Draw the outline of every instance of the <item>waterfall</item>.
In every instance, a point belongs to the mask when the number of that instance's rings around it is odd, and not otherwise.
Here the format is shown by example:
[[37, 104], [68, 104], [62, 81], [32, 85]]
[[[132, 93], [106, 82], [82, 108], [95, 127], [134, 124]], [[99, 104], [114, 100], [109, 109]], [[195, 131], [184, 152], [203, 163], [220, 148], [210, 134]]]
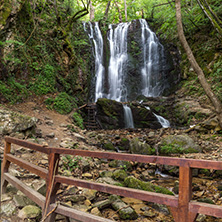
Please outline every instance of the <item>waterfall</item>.
[[[97, 99], [105, 97], [104, 96], [103, 90], [104, 84], [104, 77], [105, 69], [103, 65], [103, 39], [99, 26], [98, 22], [95, 22], [95, 24], [94, 29], [91, 22], [89, 22], [90, 31], [88, 34], [89, 38], [92, 40], [94, 48], [95, 66], [95, 101], [96, 103]], [[84, 28], [86, 32], [85, 24], [84, 22]]]
[[109, 29], [110, 29], [108, 37], [110, 48], [110, 58], [108, 70], [109, 91], [108, 98], [113, 100], [120, 101], [127, 101], [127, 88], [125, 85], [126, 71], [126, 67], [128, 58], [127, 51], [127, 33], [130, 23], [119, 23], [115, 29], [113, 25], [109, 25]]
[[144, 96], [149, 97], [155, 97], [161, 95], [162, 92], [165, 87], [162, 83], [163, 79], [162, 73], [162, 67], [164, 63], [165, 59], [164, 58], [164, 48], [159, 42], [154, 32], [151, 31], [145, 19], [141, 19], [139, 20], [141, 27], [141, 40], [143, 48], [143, 63], [141, 71], [142, 79], [142, 87], [141, 92]]
[[[161, 116], [154, 113], [153, 113], [157, 119], [159, 123], [160, 123], [163, 128], [169, 128], [170, 126], [170, 122], [168, 120]], [[146, 106], [144, 107], [148, 110], [150, 110], [150, 107]]]
[[158, 121], [161, 125], [163, 128], [169, 128], [170, 126], [170, 122], [163, 117], [154, 113], [153, 113], [156, 117]]
[[134, 128], [133, 116], [132, 113], [131, 108], [126, 105], [123, 105], [124, 113], [125, 128]]
[[[86, 24], [84, 24], [84, 28], [88, 35], [94, 47], [95, 67], [95, 76], [93, 81], [95, 88], [95, 102], [100, 98], [106, 98], [120, 102], [127, 102], [129, 98], [134, 98], [138, 95], [143, 95], [147, 97], [156, 97], [162, 95], [163, 91], [169, 86], [166, 82], [168, 69], [167, 70], [166, 59], [164, 48], [160, 43], [155, 33], [151, 31], [145, 19], [139, 19], [139, 24], [141, 28], [141, 35], [139, 31], [137, 36], [132, 40], [132, 33], [133, 23], [131, 27], [131, 22], [114, 25], [109, 24], [109, 29], [107, 33], [107, 37], [109, 45], [110, 53], [104, 55], [103, 42], [103, 38], [97, 21], [93, 24], [89, 22], [89, 29], [86, 31]], [[137, 54], [136, 60], [138, 64], [128, 65], [129, 57], [132, 62], [132, 55], [128, 56], [128, 47], [132, 50], [127, 44], [127, 43], [130, 38], [130, 41], [137, 41], [140, 46], [139, 49], [141, 53]], [[134, 126], [131, 109], [127, 105], [123, 105], [124, 112], [125, 126], [127, 128], [133, 128]], [[163, 128], [170, 127], [169, 121], [158, 115], [154, 114]], [[109, 63], [105, 66], [106, 59], [103, 58], [109, 55]], [[108, 70], [104, 70], [106, 66]], [[130, 33], [128, 39], [128, 32]]]

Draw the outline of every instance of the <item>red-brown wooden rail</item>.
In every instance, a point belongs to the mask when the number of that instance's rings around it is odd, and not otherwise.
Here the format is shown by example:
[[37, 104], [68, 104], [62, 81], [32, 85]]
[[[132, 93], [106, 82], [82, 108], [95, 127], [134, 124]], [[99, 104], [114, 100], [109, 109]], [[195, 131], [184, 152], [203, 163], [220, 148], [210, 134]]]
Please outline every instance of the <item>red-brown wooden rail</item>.
[[[215, 205], [193, 201], [191, 200], [192, 192], [192, 168], [197, 168], [222, 170], [222, 161], [213, 161], [167, 157], [130, 154], [125, 154], [106, 152], [79, 150], [75, 149], [75, 150], [60, 148], [46, 147], [11, 137], [5, 137], [5, 143], [4, 156], [2, 166], [2, 192], [5, 192], [5, 189], [8, 183], [10, 183], [39, 205], [42, 209], [43, 213], [43, 217], [46, 217], [47, 213], [53, 211], [45, 221], [51, 222], [55, 220], [56, 213], [58, 213], [75, 219], [80, 221], [95, 222], [110, 222], [111, 220], [107, 219], [59, 205], [55, 203], [57, 192], [61, 183], [69, 185], [74, 185], [86, 188], [117, 195], [139, 199], [145, 201], [153, 202], [166, 205], [170, 207], [173, 217], [176, 222], [193, 222], [199, 213], [216, 217], [222, 218], [222, 205]], [[66, 154], [109, 159], [113, 159], [138, 162], [171, 165], [179, 167], [179, 193], [178, 198], [173, 196], [151, 192], [99, 183], [57, 175], [58, 170], [60, 154]], [[8, 173], [10, 163], [13, 163], [37, 175], [46, 180], [47, 188], [45, 197], [32, 189]], [[15, 144], [27, 148], [47, 154], [49, 162], [48, 166], [48, 170], [21, 159], [10, 154], [11, 148], [11, 144]]]

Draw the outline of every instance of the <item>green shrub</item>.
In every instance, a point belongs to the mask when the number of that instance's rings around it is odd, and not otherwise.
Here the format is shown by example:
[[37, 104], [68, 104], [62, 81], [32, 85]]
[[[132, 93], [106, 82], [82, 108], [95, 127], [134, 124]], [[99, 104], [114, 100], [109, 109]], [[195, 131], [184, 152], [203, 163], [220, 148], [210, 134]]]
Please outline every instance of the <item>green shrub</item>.
[[73, 98], [66, 93], [65, 92], [61, 92], [55, 99], [54, 101], [53, 108], [58, 112], [61, 114], [67, 114], [71, 112], [75, 104], [75, 102], [74, 98]]
[[77, 112], [74, 112], [72, 116], [75, 126], [76, 125], [82, 129], [84, 129], [83, 119], [81, 115]]

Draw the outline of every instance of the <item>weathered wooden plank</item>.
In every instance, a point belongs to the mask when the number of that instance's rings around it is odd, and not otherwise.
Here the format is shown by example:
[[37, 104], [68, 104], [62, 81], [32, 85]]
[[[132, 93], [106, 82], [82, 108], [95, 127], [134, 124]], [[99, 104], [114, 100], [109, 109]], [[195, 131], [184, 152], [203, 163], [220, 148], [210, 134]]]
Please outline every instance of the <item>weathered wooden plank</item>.
[[192, 193], [192, 173], [191, 168], [187, 167], [180, 167], [179, 170], [179, 191], [178, 208], [176, 213], [175, 215], [175, 211], [174, 211], [173, 215], [176, 222], [193, 222], [195, 219], [197, 214], [195, 211], [194, 213], [189, 211], [189, 203], [191, 199]]
[[146, 163], [150, 163], [163, 164], [177, 166], [196, 168], [202, 168], [213, 169], [222, 170], [222, 161], [197, 160], [191, 159], [178, 158], [158, 156], [153, 156], [134, 154], [126, 154], [110, 152], [92, 151], [84, 150], [80, 150], [76, 149], [74, 150], [62, 148], [50, 148], [52, 152], [61, 154], [65, 154], [76, 155], [94, 157], [98, 158], [113, 159], [138, 162]]
[[1, 185], [0, 191], [1, 193], [5, 193], [8, 182], [9, 181], [6, 181], [4, 177], [4, 173], [8, 172], [10, 164], [10, 160], [9, 162], [6, 158], [6, 156], [9, 152], [10, 154], [11, 148], [11, 143], [5, 141], [4, 153], [2, 166], [1, 179], [2, 184]]
[[[56, 198], [56, 193], [59, 187], [59, 183], [58, 182], [56, 186], [55, 180], [55, 176], [56, 176], [58, 172], [59, 158], [60, 158], [59, 154], [51, 153], [50, 152], [49, 159], [49, 168], [48, 175], [46, 181], [47, 186], [46, 189], [46, 201], [43, 214], [43, 219], [45, 219], [45, 217], [47, 214], [49, 210], [48, 208], [49, 204], [54, 203]], [[49, 222], [54, 222], [55, 220], [55, 213], [53, 213], [44, 221]]]
[[49, 150], [48, 147], [44, 147], [44, 146], [33, 143], [26, 141], [11, 137], [6, 136], [5, 139], [5, 141], [11, 143], [27, 148], [37, 151], [47, 154], [51, 153], [50, 152], [50, 148]]
[[70, 185], [74, 185], [90, 189], [92, 189], [107, 193], [119, 195], [121, 196], [130, 197], [146, 201], [153, 202], [161, 204], [165, 204], [169, 206], [177, 207], [178, 205], [178, 200], [176, 197], [169, 195], [162, 194], [158, 193], [145, 191], [129, 188], [121, 187], [105, 184], [97, 183], [78, 179], [70, 178], [63, 176], [56, 176], [56, 182], [63, 183]]
[[198, 213], [206, 215], [214, 216], [215, 217], [222, 218], [222, 205], [215, 205], [211, 204], [203, 203], [192, 201], [190, 201], [189, 206], [189, 211], [191, 212]]
[[20, 181], [20, 180], [13, 176], [8, 173], [5, 173], [4, 176], [5, 179], [15, 187], [25, 194], [28, 197], [42, 208], [44, 207], [45, 197], [36, 191], [26, 185]]
[[13, 154], [6, 154], [6, 159], [11, 162], [16, 164], [21, 167], [39, 176], [44, 179], [46, 179], [48, 172], [49, 171], [41, 167], [35, 165], [27, 161], [21, 159], [12, 155]]
[[93, 214], [88, 213], [84, 212], [71, 208], [60, 205], [59, 205], [56, 207], [56, 204], [51, 204], [50, 207], [50, 211], [56, 208], [56, 209], [55, 212], [66, 216], [77, 220], [79, 221], [86, 222], [113, 222], [113, 221], [108, 219], [93, 215]]

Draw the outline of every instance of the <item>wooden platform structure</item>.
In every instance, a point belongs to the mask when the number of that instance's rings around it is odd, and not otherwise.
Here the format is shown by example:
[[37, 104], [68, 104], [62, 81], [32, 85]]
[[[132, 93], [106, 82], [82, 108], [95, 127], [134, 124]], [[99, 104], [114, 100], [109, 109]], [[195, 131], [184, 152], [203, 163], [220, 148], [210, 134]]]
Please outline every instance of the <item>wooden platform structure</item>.
[[[107, 152], [103, 152], [83, 150], [47, 147], [10, 137], [5, 137], [5, 143], [4, 156], [2, 166], [2, 190], [4, 194], [8, 182], [10, 183], [22, 192], [42, 208], [43, 216], [43, 220], [49, 222], [54, 222], [56, 213], [64, 215], [83, 222], [111, 222], [111, 220], [107, 219], [66, 207], [56, 203], [56, 194], [59, 188], [60, 184], [64, 184], [73, 185], [112, 194], [139, 199], [145, 201], [168, 205], [176, 222], [194, 222], [198, 213], [222, 218], [222, 205], [215, 205], [198, 202], [191, 200], [192, 192], [192, 176], [191, 169], [196, 168], [222, 170], [222, 161], [212, 161], [191, 159], [175, 158], [159, 156], [154, 156], [130, 154], [126, 154]], [[67, 154], [75, 156], [80, 156], [130, 161], [145, 163], [164, 164], [166, 165], [179, 166], [179, 193], [178, 197], [157, 193], [122, 187], [105, 184], [97, 183], [90, 181], [67, 177], [58, 175], [58, 171], [60, 156], [62, 154]], [[11, 162], [33, 173], [46, 180], [47, 187], [46, 190], [46, 196], [44, 196], [30, 188], [15, 177], [9, 174], [9, 169]], [[37, 151], [48, 155], [48, 170], [31, 163], [15, 156], [10, 152], [12, 143], [35, 151]]]
[[90, 103], [92, 104], [87, 104], [87, 106], [85, 107], [87, 110], [87, 122], [85, 124], [86, 129], [89, 130], [93, 130], [100, 129], [102, 128], [100, 124], [99, 123], [96, 118], [96, 114], [97, 110], [96, 109], [96, 104], [94, 103]]

